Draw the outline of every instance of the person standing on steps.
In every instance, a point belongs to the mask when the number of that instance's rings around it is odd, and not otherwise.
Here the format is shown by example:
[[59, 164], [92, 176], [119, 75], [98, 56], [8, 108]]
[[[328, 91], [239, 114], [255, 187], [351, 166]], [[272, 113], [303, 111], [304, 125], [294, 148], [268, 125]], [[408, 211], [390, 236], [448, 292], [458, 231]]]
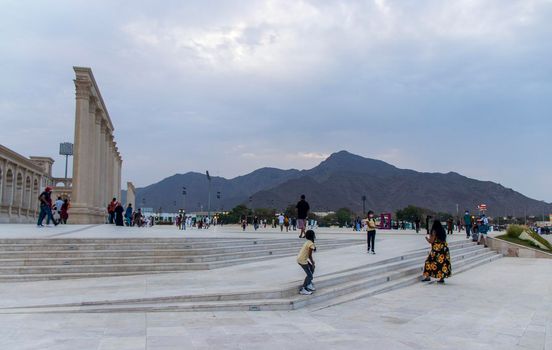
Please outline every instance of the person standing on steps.
[[472, 219], [468, 209], [467, 211], [466, 209], [464, 216], [464, 224], [466, 232], [466, 237], [468, 240], [471, 236], [472, 220]]
[[302, 295], [310, 295], [316, 290], [312, 282], [315, 266], [315, 262], [313, 258], [313, 252], [316, 251], [316, 247], [314, 243], [315, 239], [315, 234], [313, 230], [308, 230], [305, 234], [306, 241], [303, 245], [297, 257], [297, 263], [299, 264], [306, 274], [306, 276], [301, 289], [299, 293]]
[[377, 228], [376, 223], [374, 217], [374, 212], [370, 210], [368, 213], [368, 217], [366, 221], [367, 233], [367, 253], [375, 254], [375, 246], [376, 226]]
[[305, 199], [305, 195], [304, 194], [300, 196], [300, 200], [297, 204], [296, 206], [297, 212], [297, 227], [298, 227], [300, 231], [299, 238], [303, 238], [305, 234], [306, 226], [306, 222], [310, 208], [309, 204], [308, 203]]
[[446, 241], [447, 235], [444, 228], [439, 220], [434, 220], [431, 230], [431, 234], [425, 237], [427, 241], [431, 246], [431, 250], [425, 262], [422, 282], [426, 282], [431, 280], [431, 278], [437, 278], [439, 283], [444, 283], [446, 278], [451, 277], [451, 262], [449, 249]]
[[481, 217], [480, 224], [479, 222], [478, 229], [479, 235], [477, 240], [477, 244], [480, 245], [482, 240], [485, 248], [487, 248], [487, 236], [489, 229], [488, 220], [485, 215], [484, 213]]

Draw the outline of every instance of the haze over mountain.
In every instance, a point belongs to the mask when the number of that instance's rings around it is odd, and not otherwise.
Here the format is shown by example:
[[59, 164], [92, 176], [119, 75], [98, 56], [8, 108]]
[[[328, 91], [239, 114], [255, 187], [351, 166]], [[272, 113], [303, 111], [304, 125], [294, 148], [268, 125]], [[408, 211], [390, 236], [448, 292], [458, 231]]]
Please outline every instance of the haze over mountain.
[[[493, 182], [471, 179], [453, 172], [445, 173], [426, 173], [405, 169], [401, 169], [379, 160], [366, 158], [343, 151], [331, 155], [317, 166], [308, 170], [284, 170], [272, 168], [262, 168], [245, 175], [230, 179], [219, 177], [212, 177], [211, 200], [211, 210], [228, 210], [239, 204], [245, 204], [254, 208], [274, 208], [280, 210], [297, 201], [300, 194], [305, 194], [313, 211], [326, 211], [346, 207], [358, 212], [362, 212], [362, 196], [367, 195], [366, 208], [379, 212], [391, 212], [409, 205], [414, 205], [442, 212], [456, 213], [457, 209], [461, 212], [466, 208], [475, 211], [478, 204], [484, 203], [488, 205], [490, 215], [514, 215], [523, 216], [525, 212], [536, 215], [548, 214], [552, 209], [551, 204], [529, 198], [520, 193]], [[173, 211], [184, 206], [183, 185], [187, 191], [185, 207], [187, 211], [207, 210], [208, 200], [208, 182], [205, 174], [194, 172], [183, 174], [177, 174], [149, 186], [137, 189], [136, 205], [169, 211]], [[217, 199], [217, 192], [221, 193], [221, 198]]]

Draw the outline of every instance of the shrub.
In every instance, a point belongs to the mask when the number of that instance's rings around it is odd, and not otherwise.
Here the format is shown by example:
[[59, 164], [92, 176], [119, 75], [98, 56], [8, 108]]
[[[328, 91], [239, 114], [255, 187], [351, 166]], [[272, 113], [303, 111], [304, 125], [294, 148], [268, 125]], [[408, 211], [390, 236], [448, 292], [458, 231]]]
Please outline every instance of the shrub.
[[534, 239], [546, 247], [547, 249], [552, 251], [552, 245], [549, 241], [542, 237], [537, 233], [529, 229], [526, 229], [525, 232], [527, 233]]
[[[506, 234], [510, 237], [515, 238], [519, 238], [519, 237], [526, 229], [526, 227], [519, 225], [509, 225]], [[529, 231], [531, 230], [526, 230]]]

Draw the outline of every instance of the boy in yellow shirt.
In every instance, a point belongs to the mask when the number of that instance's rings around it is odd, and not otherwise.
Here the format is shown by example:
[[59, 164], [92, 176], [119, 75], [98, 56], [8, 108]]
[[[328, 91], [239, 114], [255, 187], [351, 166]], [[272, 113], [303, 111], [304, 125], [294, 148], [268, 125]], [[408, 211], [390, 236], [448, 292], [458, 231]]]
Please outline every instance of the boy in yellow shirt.
[[315, 238], [315, 234], [313, 230], [308, 230], [305, 234], [306, 241], [302, 247], [297, 257], [298, 264], [302, 267], [306, 274], [306, 277], [299, 293], [303, 295], [311, 295], [315, 288], [312, 282], [313, 278], [313, 274], [315, 267], [315, 263], [312, 254], [316, 249], [314, 242]]

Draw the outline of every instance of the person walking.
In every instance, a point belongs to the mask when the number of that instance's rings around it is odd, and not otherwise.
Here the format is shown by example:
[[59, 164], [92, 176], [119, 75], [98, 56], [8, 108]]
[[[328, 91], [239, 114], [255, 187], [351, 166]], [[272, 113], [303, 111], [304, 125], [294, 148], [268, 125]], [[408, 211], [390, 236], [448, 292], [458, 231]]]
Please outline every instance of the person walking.
[[280, 214], [278, 217], [278, 222], [281, 232], [283, 231], [284, 224], [285, 220], [285, 216], [284, 218], [283, 214]]
[[286, 232], [289, 232], [290, 221], [289, 217], [285, 216], [284, 221], [284, 227], [285, 225]]
[[68, 212], [69, 206], [69, 201], [66, 197], [66, 199], [64, 199], [61, 208], [60, 217], [61, 215], [61, 223], [66, 224], [69, 216]]
[[259, 220], [257, 216], [255, 216], [253, 220], [253, 226], [255, 231], [257, 231], [259, 227]]
[[47, 222], [52, 221], [56, 227], [58, 223], [54, 219], [52, 213], [52, 201], [51, 197], [52, 187], [46, 187], [44, 191], [40, 195], [38, 198], [40, 205], [40, 211], [37, 224], [38, 227], [43, 227], [43, 221], [46, 216]]
[[133, 226], [141, 227], [143, 223], [142, 221], [142, 217], [141, 208], [138, 208], [138, 210], [134, 212], [133, 222]]
[[367, 253], [375, 254], [375, 245], [376, 227], [377, 229], [376, 223], [374, 217], [374, 212], [370, 210], [368, 213], [368, 216], [366, 221], [367, 233]]
[[313, 280], [313, 275], [315, 267], [315, 262], [313, 258], [313, 252], [316, 251], [316, 247], [314, 243], [315, 239], [315, 234], [313, 230], [308, 230], [305, 234], [306, 241], [303, 245], [297, 257], [297, 262], [301, 267], [304, 271], [306, 275], [301, 289], [299, 293], [302, 295], [310, 295], [316, 290], [312, 282]]
[[447, 234], [453, 234], [454, 222], [452, 217], [449, 217], [447, 220]]
[[487, 248], [487, 236], [489, 229], [488, 220], [485, 215], [484, 213], [481, 217], [481, 218], [480, 222], [478, 226], [478, 230], [479, 236], [477, 240], [477, 244], [480, 245], [482, 240], [483, 241], [484, 247]]
[[304, 194], [300, 196], [300, 200], [297, 204], [296, 206], [297, 212], [297, 226], [300, 231], [299, 238], [303, 238], [305, 234], [306, 226], [306, 222], [310, 208], [309, 203], [304, 199], [306, 198]]
[[64, 202], [60, 196], [59, 195], [57, 199], [54, 203], [55, 210], [61, 215], [61, 208]]
[[416, 217], [415, 220], [415, 227], [416, 233], [419, 233], [420, 229], [420, 222], [421, 222], [419, 217]]
[[431, 246], [431, 250], [425, 262], [422, 281], [425, 282], [429, 281], [433, 278], [437, 278], [439, 283], [444, 283], [446, 278], [451, 277], [451, 265], [450, 252], [446, 241], [447, 235], [444, 228], [439, 220], [434, 220], [432, 226], [430, 235], [425, 237], [427, 241]]
[[464, 217], [464, 223], [466, 234], [466, 238], [469, 239], [471, 235], [472, 221], [471, 214], [470, 216], [469, 210], [466, 210], [463, 219]]
[[109, 203], [107, 208], [108, 214], [109, 215], [108, 220], [109, 224], [113, 224], [114, 223], [115, 215], [115, 208], [117, 204], [117, 202], [116, 198], [113, 198], [111, 202]]
[[123, 214], [124, 210], [124, 209], [121, 203], [120, 202], [116, 202], [114, 210], [115, 222], [116, 226], [124, 226]]
[[126, 226], [131, 226], [132, 220], [132, 216], [133, 212], [132, 203], [129, 203], [126, 208], [124, 218], [125, 218]]
[[428, 215], [426, 217], [426, 234], [429, 235], [430, 233], [430, 224], [432, 220], [432, 216]]

